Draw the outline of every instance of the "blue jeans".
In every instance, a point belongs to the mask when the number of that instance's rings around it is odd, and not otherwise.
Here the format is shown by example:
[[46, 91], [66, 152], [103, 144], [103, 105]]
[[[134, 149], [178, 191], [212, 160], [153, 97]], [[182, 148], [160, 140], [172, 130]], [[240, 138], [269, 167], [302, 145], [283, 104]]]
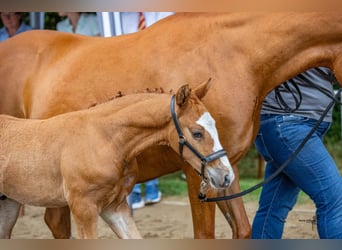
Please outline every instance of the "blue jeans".
[[[286, 218], [289, 212], [295, 204], [300, 190], [302, 190], [312, 199], [316, 206], [317, 227], [320, 238], [342, 238], [342, 178], [338, 170], [334, 161], [325, 147], [322, 140], [324, 135], [330, 126], [330, 122], [322, 122], [318, 129], [314, 133], [294, 160], [275, 178], [267, 184], [263, 186], [259, 202], [259, 207], [256, 213], [252, 226], [252, 238], [281, 238]], [[276, 171], [280, 165], [290, 158], [293, 153], [297, 148], [316, 123], [316, 120], [294, 115], [262, 115], [259, 133], [256, 138], [255, 145], [257, 149], [267, 162], [265, 172], [265, 179]]]
[[[152, 200], [157, 198], [158, 196], [159, 189], [158, 185], [159, 183], [158, 178], [156, 178], [145, 182], [145, 199], [149, 199]], [[141, 183], [140, 185], [139, 183], [134, 185], [132, 192], [141, 194], [142, 193], [141, 188]]]

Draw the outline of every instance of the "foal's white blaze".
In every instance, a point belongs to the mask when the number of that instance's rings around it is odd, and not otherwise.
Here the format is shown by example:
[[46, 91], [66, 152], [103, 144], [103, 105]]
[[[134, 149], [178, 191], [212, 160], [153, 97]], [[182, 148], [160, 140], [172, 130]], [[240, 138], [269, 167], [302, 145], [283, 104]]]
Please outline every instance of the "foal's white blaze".
[[[223, 148], [219, 140], [218, 133], [216, 128], [215, 121], [212, 117], [209, 112], [205, 112], [199, 119], [196, 123], [202, 126], [209, 133], [212, 138], [214, 142], [213, 148], [213, 152], [223, 149]], [[227, 156], [222, 156], [224, 157], [220, 157], [220, 160], [223, 165], [226, 166], [229, 172], [229, 177], [232, 183], [233, 181], [235, 176], [232, 168], [228, 158]]]

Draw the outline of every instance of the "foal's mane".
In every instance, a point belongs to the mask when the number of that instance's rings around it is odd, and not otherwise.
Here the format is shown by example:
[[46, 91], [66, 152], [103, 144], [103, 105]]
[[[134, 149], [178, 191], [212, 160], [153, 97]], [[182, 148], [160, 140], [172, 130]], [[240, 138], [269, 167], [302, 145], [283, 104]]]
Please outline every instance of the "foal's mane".
[[167, 92], [166, 93], [162, 87], [158, 87], [160, 88], [152, 88], [154, 89], [147, 88], [141, 91], [136, 91], [128, 94], [124, 94], [122, 91], [118, 91], [117, 94], [102, 102], [96, 102], [92, 104], [88, 107], [88, 109], [99, 105], [110, 101], [121, 97], [134, 94], [145, 93], [153, 93], [160, 94], [167, 93], [172, 94], [173, 92], [173, 90], [171, 89]]

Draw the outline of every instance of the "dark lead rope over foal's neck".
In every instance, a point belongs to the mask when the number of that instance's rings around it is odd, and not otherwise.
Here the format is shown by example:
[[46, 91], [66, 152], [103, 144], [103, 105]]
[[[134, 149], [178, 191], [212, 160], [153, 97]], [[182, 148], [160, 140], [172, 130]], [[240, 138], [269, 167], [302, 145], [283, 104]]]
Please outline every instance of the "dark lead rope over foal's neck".
[[179, 140], [178, 139], [179, 145], [179, 152], [182, 158], [183, 158], [183, 147], [185, 146], [193, 152], [201, 161], [201, 171], [200, 173], [196, 170], [204, 181], [207, 179], [204, 175], [204, 170], [206, 165], [210, 162], [227, 155], [225, 150], [223, 149], [217, 151], [213, 153], [206, 156], [204, 156], [189, 143], [183, 133], [175, 111], [175, 95], [173, 95], [171, 99], [170, 107], [172, 118], [176, 128], [178, 134]]
[[338, 97], [341, 95], [342, 89], [341, 87], [337, 92], [334, 97], [330, 96], [332, 100], [324, 111], [322, 115], [315, 125], [301, 143], [289, 159], [280, 166], [279, 167], [277, 171], [273, 173], [273, 174], [263, 181], [241, 192], [227, 196], [216, 197], [210, 198], [202, 197], [200, 193], [199, 198], [202, 202], [213, 202], [225, 200], [229, 200], [235, 198], [240, 197], [249, 193], [250, 193], [255, 190], [264, 185], [270, 181], [284, 170], [287, 165], [295, 158], [318, 127], [321, 123], [329, 111], [334, 105], [334, 103], [340, 103], [341, 105], [341, 101], [338, 101]]

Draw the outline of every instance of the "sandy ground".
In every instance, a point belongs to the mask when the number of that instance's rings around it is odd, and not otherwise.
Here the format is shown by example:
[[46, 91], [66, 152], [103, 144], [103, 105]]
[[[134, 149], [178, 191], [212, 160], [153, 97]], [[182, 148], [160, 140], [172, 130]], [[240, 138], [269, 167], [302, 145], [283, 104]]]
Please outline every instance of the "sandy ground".
[[[193, 239], [193, 233], [191, 215], [189, 204], [187, 197], [164, 197], [160, 203], [145, 207], [134, 211], [134, 216], [139, 230], [144, 238], [151, 239]], [[26, 206], [24, 215], [18, 219], [17, 223], [13, 231], [12, 238], [17, 239], [51, 239], [52, 235], [43, 221], [44, 208], [36, 207]], [[317, 235], [316, 228], [307, 220], [311, 220], [314, 214], [314, 204], [306, 204], [304, 205], [297, 205], [290, 214], [287, 221], [283, 237], [287, 239], [316, 239]], [[221, 239], [231, 239], [231, 230], [228, 224], [219, 210], [217, 210], [216, 217], [216, 238]], [[99, 217], [99, 225], [98, 227], [99, 237], [103, 239], [115, 239], [117, 238], [108, 226]], [[245, 204], [250, 221], [252, 221], [257, 206], [256, 202], [246, 202]], [[76, 235], [75, 230], [73, 225], [73, 235]]]

